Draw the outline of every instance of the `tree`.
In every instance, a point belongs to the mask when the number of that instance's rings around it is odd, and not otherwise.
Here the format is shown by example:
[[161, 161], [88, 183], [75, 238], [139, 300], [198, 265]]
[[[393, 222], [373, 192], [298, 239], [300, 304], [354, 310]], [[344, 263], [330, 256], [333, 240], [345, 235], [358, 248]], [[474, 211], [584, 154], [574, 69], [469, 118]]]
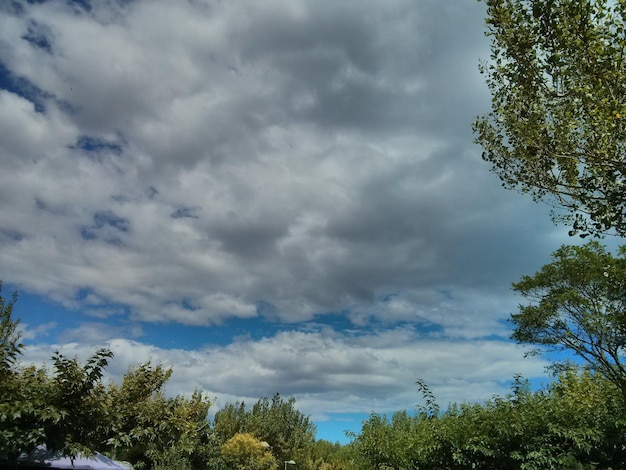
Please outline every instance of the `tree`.
[[171, 376], [173, 370], [165, 368], [160, 364], [154, 365], [148, 362], [129, 368], [120, 387], [113, 383], [106, 389], [107, 414], [112, 426], [107, 442], [116, 457], [134, 462], [138, 462], [150, 468], [156, 464], [163, 468], [191, 468], [193, 462], [208, 442], [208, 423], [207, 416], [211, 403], [200, 391], [195, 391], [190, 397], [178, 396], [168, 399], [163, 392], [163, 387]]
[[[306, 468], [321, 470], [348, 470], [352, 469], [365, 468], [363, 460], [356, 448], [352, 443], [343, 445], [338, 442], [332, 442], [320, 439], [315, 442], [312, 447], [309, 461], [305, 463]], [[301, 462], [297, 461], [297, 468], [302, 468]]]
[[104, 419], [104, 388], [101, 383], [102, 372], [112, 354], [107, 350], [99, 350], [82, 366], [76, 359], [69, 359], [57, 353], [53, 358], [54, 366], [54, 374], [50, 375], [44, 368], [11, 366], [10, 374], [5, 375], [1, 386], [0, 419], [0, 455], [5, 455], [13, 462], [21, 452], [30, 452], [38, 445], [45, 444], [49, 450], [59, 451], [62, 455], [73, 456], [80, 454], [89, 455], [103, 445], [110, 428], [108, 420]]
[[295, 408], [295, 401], [293, 397], [285, 401], [278, 393], [273, 396], [271, 400], [266, 397], [259, 400], [247, 411], [243, 402], [228, 405], [216, 413], [214, 420], [216, 432], [225, 440], [230, 438], [236, 433], [251, 433], [256, 437], [270, 444], [273, 454], [281, 461], [289, 460], [304, 461], [315, 440], [315, 427], [308, 417]]
[[101, 380], [112, 354], [108, 349], [97, 350], [83, 365], [75, 358], [68, 358], [57, 352], [52, 356], [53, 372], [32, 366], [22, 367], [17, 360], [24, 347], [20, 342], [19, 320], [13, 318], [13, 307], [18, 297], [15, 293], [9, 302], [0, 295], [0, 457], [14, 464], [20, 453], [29, 452], [41, 444], [66, 456], [88, 455], [96, 451], [109, 451], [151, 467], [169, 468], [204, 468], [202, 460], [214, 455], [207, 417], [210, 401], [198, 390], [189, 397], [179, 396], [166, 398], [161, 390], [173, 372], [159, 365], [153, 366], [148, 362], [131, 368], [124, 377], [122, 385], [104, 385]]
[[53, 356], [54, 373], [48, 382], [48, 393], [41, 402], [42, 409], [50, 408], [59, 414], [52, 419], [44, 419], [45, 443], [49, 449], [58, 450], [64, 455], [90, 454], [103, 445], [110, 430], [110, 423], [105, 416], [105, 388], [101, 382], [104, 372], [113, 353], [107, 349], [100, 349], [89, 358], [85, 364], [81, 364], [76, 358], [68, 358], [57, 352]]
[[230, 468], [237, 470], [268, 470], [275, 469], [278, 463], [272, 454], [267, 444], [259, 440], [253, 435], [249, 433], [238, 433], [222, 445], [222, 454], [224, 459]]
[[626, 395], [626, 365], [624, 361], [626, 342], [626, 246], [621, 249], [618, 257], [614, 257], [597, 242], [593, 241], [583, 246], [563, 246], [553, 254], [551, 263], [546, 265], [533, 276], [525, 276], [512, 287], [525, 298], [532, 302], [528, 305], [520, 305], [519, 312], [511, 317], [515, 329], [511, 337], [521, 343], [528, 343], [537, 346], [534, 352], [569, 350], [583, 359], [590, 368], [598, 372], [615, 385]]
[[572, 226], [571, 233], [602, 235], [613, 230], [620, 235], [626, 235], [626, 48], [626, 2], [609, 0], [484, 0], [487, 6], [487, 36], [491, 38], [491, 61], [480, 66], [492, 94], [492, 111], [473, 122], [477, 141], [484, 149], [483, 157], [508, 188], [517, 188], [532, 195], [534, 199], [546, 201], [565, 211], [553, 211], [554, 220], [561, 220]]
[[354, 444], [365, 463], [356, 468], [381, 469], [471, 469], [556, 469], [625, 468], [626, 454], [623, 444], [626, 433], [624, 421], [617, 418], [624, 413], [624, 403], [618, 390], [601, 376], [588, 372], [580, 374], [568, 369], [546, 388], [532, 393], [528, 382], [518, 377], [514, 381], [511, 394], [505, 397], [495, 397], [483, 404], [452, 404], [444, 414], [431, 416], [422, 412], [411, 415], [404, 411], [394, 413], [391, 419], [384, 415], [373, 414], [364, 422], [363, 427]]
[[12, 299], [8, 301], [1, 295], [2, 284], [0, 280], [0, 455], [4, 455], [13, 462], [22, 451], [29, 451], [39, 444], [45, 441], [46, 436], [44, 423], [57, 421], [61, 419], [61, 413], [53, 407], [46, 408], [42, 405], [48, 396], [49, 388], [49, 382], [48, 377], [44, 370], [33, 367], [25, 368], [19, 368], [17, 361], [24, 347], [20, 340], [21, 336], [18, 319], [13, 318], [13, 308], [17, 298], [17, 293], [13, 294]]
[[17, 293], [14, 293], [11, 300], [7, 301], [2, 295], [2, 283], [0, 280], [0, 381], [4, 381], [5, 374], [11, 374], [11, 370], [21, 352], [23, 345], [20, 341], [21, 337], [21, 333], [18, 328], [19, 324], [19, 320], [12, 318], [13, 307], [17, 299]]

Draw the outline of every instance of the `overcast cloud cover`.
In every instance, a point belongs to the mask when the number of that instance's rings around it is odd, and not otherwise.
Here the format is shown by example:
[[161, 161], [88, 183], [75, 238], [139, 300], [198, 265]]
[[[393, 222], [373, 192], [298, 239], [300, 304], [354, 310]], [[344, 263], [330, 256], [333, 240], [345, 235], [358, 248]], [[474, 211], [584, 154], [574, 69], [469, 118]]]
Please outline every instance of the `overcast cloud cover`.
[[105, 344], [113, 349], [112, 377], [121, 377], [129, 363], [150, 359], [174, 366], [170, 393], [186, 393], [199, 386], [217, 399], [217, 407], [240, 398], [250, 402], [277, 392], [296, 397], [299, 408], [316, 419], [321, 431], [361, 413], [412, 408], [419, 400], [414, 381], [422, 377], [442, 402], [483, 400], [505, 392], [514, 374], [543, 377], [543, 361], [523, 358], [523, 349], [510, 342], [506, 319], [519, 302], [510, 291], [510, 283], [548, 263], [550, 252], [568, 241], [566, 230], [551, 223], [548, 209], [504, 188], [481, 159], [471, 131], [472, 119], [488, 110], [490, 98], [477, 64], [489, 57], [489, 44], [483, 33], [484, 4], [469, 0], [327, 0], [144, 0], [0, 2], [0, 275], [7, 295], [14, 288], [22, 295], [15, 311], [24, 324], [28, 360], [41, 361], [56, 348], [84, 357]]

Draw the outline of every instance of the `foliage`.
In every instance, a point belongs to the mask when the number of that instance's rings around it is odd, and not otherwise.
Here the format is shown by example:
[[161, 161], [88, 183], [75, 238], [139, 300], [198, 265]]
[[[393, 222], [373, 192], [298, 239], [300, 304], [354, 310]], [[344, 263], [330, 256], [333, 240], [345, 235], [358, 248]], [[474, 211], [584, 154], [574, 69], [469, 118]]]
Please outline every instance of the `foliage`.
[[111, 354], [107, 349], [98, 351], [82, 366], [74, 359], [68, 359], [57, 352], [53, 357], [54, 373], [51, 377], [46, 370], [33, 367], [21, 368], [17, 362], [17, 356], [22, 353], [23, 346], [20, 342], [19, 321], [12, 318], [12, 310], [18, 295], [14, 294], [12, 301], [8, 302], [0, 296], [0, 452], [14, 460], [21, 451], [29, 451], [39, 444], [46, 444], [49, 449], [59, 450], [65, 455], [88, 454], [101, 440], [104, 430], [101, 424], [102, 396], [103, 389], [100, 381]]
[[411, 415], [404, 411], [395, 413], [390, 420], [387, 416], [374, 414], [365, 422], [355, 444], [367, 463], [359, 468], [434, 469], [462, 468], [506, 469], [543, 469], [624, 468], [626, 452], [622, 443], [626, 435], [626, 424], [617, 417], [622, 415], [624, 403], [615, 387], [600, 376], [587, 372], [580, 375], [572, 371], [567, 371], [545, 390], [531, 392], [526, 382], [518, 378], [514, 383], [512, 394], [504, 398], [495, 398], [481, 405], [475, 404], [452, 405], [442, 416], [428, 416], [422, 413]]
[[42, 406], [47, 400], [49, 387], [48, 378], [43, 370], [30, 367], [19, 371], [12, 369], [10, 375], [5, 375], [0, 383], [0, 455], [6, 454], [9, 459], [15, 459], [21, 451], [30, 451], [37, 445], [44, 442], [46, 436], [44, 426], [45, 422], [54, 422], [61, 419], [61, 412], [55, 408]]
[[249, 433], [237, 433], [222, 445], [222, 455], [229, 467], [238, 470], [268, 470], [277, 468], [278, 462], [272, 454], [267, 444], [259, 440], [253, 435]]
[[280, 461], [293, 460], [301, 463], [307, 460], [309, 451], [315, 440], [315, 428], [309, 417], [303, 414], [295, 408], [295, 398], [290, 398], [285, 401], [277, 392], [271, 400], [266, 397], [259, 400], [248, 411], [243, 402], [228, 405], [216, 413], [214, 420], [215, 432], [225, 441], [238, 433], [250, 433], [259, 439], [269, 443], [273, 453]]
[[31, 446], [41, 437], [42, 432], [37, 426], [33, 426], [25, 415], [27, 414], [30, 401], [30, 387], [24, 388], [27, 383], [37, 383], [36, 371], [29, 370], [21, 382], [19, 373], [15, 369], [17, 357], [21, 354], [23, 346], [20, 342], [19, 320], [12, 318], [13, 307], [17, 299], [17, 294], [13, 294], [12, 300], [7, 301], [1, 294], [2, 285], [0, 281], [0, 452], [14, 458], [21, 448]]
[[186, 468], [197, 462], [199, 454], [211, 454], [204, 449], [209, 443], [209, 423], [206, 419], [210, 403], [199, 391], [188, 397], [178, 396], [166, 399], [161, 390], [171, 373], [160, 365], [153, 367], [148, 362], [128, 371], [120, 388], [115, 383], [105, 387], [101, 382], [104, 368], [112, 354], [107, 350], [99, 350], [83, 366], [75, 359], [69, 359], [57, 353], [53, 356], [54, 372], [51, 376], [46, 370], [30, 367], [14, 370], [13, 378], [4, 388], [10, 386], [11, 394], [4, 394], [4, 400], [0, 406], [0, 430], [2, 438], [0, 452], [14, 459], [21, 452], [28, 452], [41, 443], [66, 455], [90, 454], [95, 451], [108, 451], [117, 458], [138, 463], [137, 467]]
[[196, 392], [190, 397], [166, 398], [161, 390], [171, 375], [171, 370], [145, 363], [129, 369], [120, 387], [114, 384], [106, 386], [102, 383], [104, 371], [112, 355], [111, 350], [100, 349], [82, 365], [76, 358], [68, 358], [57, 352], [52, 357], [52, 373], [43, 368], [19, 366], [17, 358], [24, 348], [20, 342], [19, 321], [11, 317], [16, 298], [15, 294], [10, 303], [0, 296], [0, 454], [13, 462], [21, 452], [29, 452], [38, 445], [45, 444], [48, 448], [69, 456], [88, 455], [95, 451], [108, 451], [117, 456], [151, 468], [203, 468], [200, 461], [213, 455], [207, 415], [211, 403], [202, 393]]
[[102, 441], [106, 432], [106, 424], [102, 419], [103, 414], [102, 397], [103, 388], [100, 382], [102, 371], [111, 353], [104, 349], [94, 354], [85, 365], [81, 365], [74, 359], [68, 359], [59, 354], [54, 356], [55, 373], [51, 377], [46, 370], [33, 367], [19, 368], [14, 366], [9, 380], [3, 383], [3, 400], [0, 406], [0, 430], [2, 437], [0, 444], [0, 452], [14, 458], [21, 452], [28, 452], [38, 445], [45, 444], [50, 449], [59, 451], [65, 455], [90, 454]]
[[513, 288], [532, 303], [520, 306], [519, 313], [512, 315], [512, 321], [515, 327], [512, 337], [519, 342], [533, 344], [539, 347], [537, 351], [570, 350], [585, 360], [588, 366], [596, 370], [617, 386], [626, 396], [626, 366], [623, 362], [626, 342], [626, 251], [622, 250], [618, 257], [614, 257], [599, 244], [594, 241], [582, 246], [563, 246], [553, 254], [551, 263], [546, 265], [533, 276], [524, 276]]
[[190, 466], [196, 454], [208, 440], [208, 426], [207, 415], [211, 402], [198, 390], [190, 397], [177, 396], [173, 398], [166, 398], [163, 392], [163, 387], [173, 372], [159, 364], [154, 366], [149, 362], [130, 368], [124, 377], [121, 387], [111, 383], [107, 390], [108, 414], [111, 419], [112, 427], [107, 443], [115, 456], [134, 462], [139, 462], [149, 467], [154, 464], [160, 466], [181, 467]]
[[7, 374], [12, 374], [11, 367], [15, 364], [18, 354], [19, 356], [24, 345], [20, 342], [21, 334], [18, 328], [19, 324], [19, 320], [13, 319], [12, 314], [14, 305], [17, 300], [17, 293], [14, 293], [11, 300], [7, 301], [2, 295], [2, 283], [0, 280], [0, 379], [4, 379]]
[[324, 470], [351, 470], [360, 468], [364, 468], [365, 462], [354, 445], [350, 444], [343, 445], [337, 442], [333, 443], [325, 440], [317, 440], [312, 446], [307, 461], [297, 463], [297, 468], [305, 467], [306, 468]]
[[58, 411], [59, 419], [45, 420], [44, 427], [46, 438], [45, 442], [48, 448], [61, 451], [64, 455], [88, 454], [97, 449], [104, 439], [108, 430], [108, 424], [104, 418], [104, 387], [101, 382], [102, 377], [109, 360], [113, 356], [112, 352], [106, 349], [100, 349], [82, 366], [76, 358], [69, 359], [57, 352], [53, 356], [54, 374], [49, 379], [48, 395], [44, 399], [42, 406], [48, 406]]
[[476, 141], [484, 148], [483, 158], [490, 163], [507, 188], [518, 188], [532, 195], [536, 200], [547, 200], [566, 210], [566, 216], [556, 216], [572, 226], [572, 232], [603, 234], [613, 229], [620, 235], [626, 234], [626, 193], [624, 186], [626, 175], [626, 62], [624, 58], [626, 47], [626, 2], [607, 0], [484, 0], [487, 6], [487, 36], [491, 38], [491, 61], [481, 66], [492, 95], [492, 112], [475, 120]]
[[434, 417], [438, 415], [440, 411], [440, 408], [438, 404], [435, 396], [426, 382], [422, 379], [417, 379], [416, 384], [418, 387], [418, 391], [422, 394], [425, 404], [418, 407], [419, 411], [426, 417]]

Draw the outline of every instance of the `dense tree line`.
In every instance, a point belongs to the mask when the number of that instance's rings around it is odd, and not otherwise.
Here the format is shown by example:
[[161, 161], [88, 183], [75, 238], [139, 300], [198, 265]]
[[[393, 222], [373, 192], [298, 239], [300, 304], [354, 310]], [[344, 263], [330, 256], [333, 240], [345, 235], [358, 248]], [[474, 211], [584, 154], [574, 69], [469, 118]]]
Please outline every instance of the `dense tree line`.
[[589, 469], [594, 468], [611, 469], [626, 468], [626, 450], [623, 444], [626, 438], [626, 430], [624, 402], [618, 389], [598, 374], [570, 370], [563, 373], [545, 389], [532, 392], [526, 382], [520, 379], [515, 380], [511, 395], [501, 398], [494, 398], [483, 404], [469, 404], [453, 405], [443, 414], [397, 412], [390, 418], [384, 415], [374, 414], [365, 422], [353, 445], [366, 464], [358, 468], [377, 469]]

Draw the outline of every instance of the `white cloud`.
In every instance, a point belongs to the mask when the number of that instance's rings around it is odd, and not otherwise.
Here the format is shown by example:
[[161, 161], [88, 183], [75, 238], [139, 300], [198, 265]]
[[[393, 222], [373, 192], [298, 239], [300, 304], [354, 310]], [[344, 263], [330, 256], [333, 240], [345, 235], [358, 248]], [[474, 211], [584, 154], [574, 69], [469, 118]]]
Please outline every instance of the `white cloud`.
[[137, 326], [129, 328], [122, 326], [113, 326], [107, 323], [95, 322], [86, 322], [74, 328], [67, 329], [57, 336], [58, 340], [67, 343], [71, 343], [78, 342], [82, 344], [96, 344], [100, 342], [104, 342], [111, 339], [128, 337], [133, 338], [142, 336], [143, 332], [141, 328]]
[[[543, 362], [523, 359], [519, 347], [492, 338], [509, 336], [503, 320], [517, 307], [509, 284], [539, 268], [558, 245], [568, 241], [565, 230], [550, 225], [547, 209], [502, 189], [472, 144], [471, 121], [490, 106], [487, 90], [477, 70], [478, 59], [489, 58], [488, 41], [483, 37], [482, 3], [423, 0], [323, 2], [308, 1], [172, 2], [165, 0], [95, 1], [91, 12], [79, 12], [67, 2], [25, 3], [19, 16], [4, 6], [0, 19], [0, 73], [7, 69], [0, 101], [0, 277], [20, 291], [42, 295], [65, 306], [73, 321], [55, 339], [65, 345], [28, 347], [28, 360], [44, 361], [53, 347], [85, 357], [99, 345], [110, 345], [116, 355], [109, 372], [119, 379], [130, 363], [151, 359], [175, 366], [170, 392], [189, 392], [196, 386], [216, 394], [221, 404], [238, 399], [252, 401], [276, 391], [297, 396], [300, 407], [320, 418], [331, 412], [366, 412], [410, 407], [419, 399], [414, 382], [423, 377], [444, 405], [451, 401], [481, 400], [506, 391], [505, 381], [517, 374], [542, 375]], [[227, 329], [228, 320], [254, 320], [285, 323], [294, 330], [251, 340], [245, 333], [232, 344], [182, 351], [148, 343], [148, 324], [171, 323]], [[41, 338], [46, 325], [31, 325], [24, 331], [29, 340]], [[327, 326], [347, 319], [344, 332]]]
[[[532, 209], [501, 192], [471, 146], [470, 122], [478, 110], [472, 107], [475, 78], [453, 84], [441, 77], [459, 66], [458, 57], [478, 56], [485, 50], [478, 7], [448, 6], [427, 2], [324, 6], [302, 1], [286, 9], [271, 1], [262, 4], [134, 2], [124, 7], [104, 2], [87, 15], [58, 2], [30, 5], [23, 16], [5, 15], [0, 41], [0, 58], [15, 75], [24, 77], [44, 92], [45, 112], [36, 112], [32, 103], [6, 91], [0, 95], [0, 120], [6, 120], [1, 161], [17, 170], [0, 176], [0, 185], [8, 203], [0, 213], [3, 238], [0, 266], [20, 288], [47, 295], [72, 307], [90, 306], [76, 297], [85, 288], [100, 299], [128, 306], [135, 319], [205, 325], [221, 322], [225, 317], [254, 317], [259, 301], [274, 305], [273, 315], [292, 321], [311, 319], [315, 313], [343, 311], [354, 306], [367, 311], [378, 309], [399, 320], [424, 307], [409, 301], [410, 292], [451, 289], [456, 295], [470, 287], [489, 305], [490, 290], [533, 256], [543, 256], [551, 242], [545, 224], [524, 228]], [[49, 51], [20, 38], [34, 23], [50, 44]], [[378, 297], [406, 292], [402, 313], [399, 304], [377, 305]], [[430, 17], [449, 20], [450, 39], [434, 32]], [[456, 117], [435, 130], [430, 122], [446, 110]], [[512, 245], [529, 252], [509, 260]], [[438, 308], [448, 315], [460, 315], [460, 309]], [[444, 85], [455, 88], [451, 102]], [[463, 74], [476, 77], [475, 65]], [[468, 15], [477, 22], [469, 28]]]
[[40, 340], [44, 337], [48, 336], [50, 330], [55, 328], [58, 324], [55, 322], [48, 322], [50, 323], [45, 323], [32, 327], [25, 323], [20, 323], [19, 327], [21, 331], [21, 340], [31, 340], [31, 341], [36, 339]]
[[[125, 339], [113, 339], [100, 345], [109, 347], [115, 354], [109, 369], [111, 379], [119, 381], [129, 366], [148, 360], [173, 367], [174, 372], [167, 388], [169, 394], [189, 393], [198, 388], [217, 398], [216, 408], [238, 399], [251, 403], [264, 396], [270, 396], [277, 392], [283, 395], [296, 397], [299, 409], [320, 419], [327, 413], [354, 413], [385, 412], [411, 408], [422, 400], [415, 384], [417, 379], [425, 380], [444, 409], [451, 402], [481, 402], [496, 394], [507, 394], [507, 383], [518, 373], [529, 378], [544, 376], [545, 362], [537, 358], [523, 358], [523, 349], [511, 343], [491, 340], [450, 342], [445, 340], [420, 337], [415, 331], [400, 329], [354, 335], [343, 334], [329, 330], [308, 332], [286, 331], [259, 340], [243, 339], [224, 347], [209, 347], [199, 350], [162, 349], [156, 346]], [[31, 346], [26, 350], [25, 361], [40, 362], [56, 348], [70, 357], [78, 356], [82, 361], [97, 349], [97, 344], [85, 342], [46, 346]]]

